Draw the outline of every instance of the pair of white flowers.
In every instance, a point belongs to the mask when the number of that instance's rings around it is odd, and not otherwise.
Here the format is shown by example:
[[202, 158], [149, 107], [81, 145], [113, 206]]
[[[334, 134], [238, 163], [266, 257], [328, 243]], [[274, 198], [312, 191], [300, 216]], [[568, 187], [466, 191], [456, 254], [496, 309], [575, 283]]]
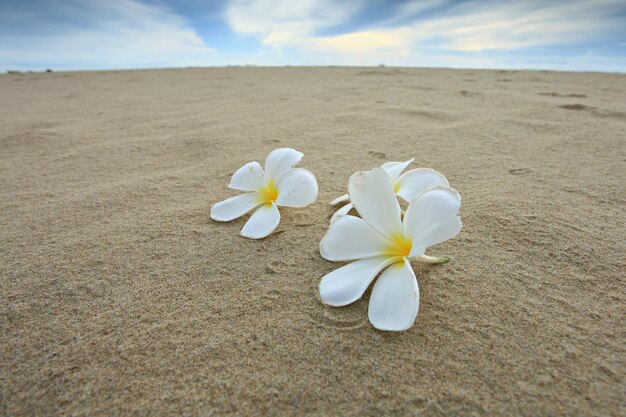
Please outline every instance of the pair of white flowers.
[[[372, 290], [368, 310], [368, 317], [373, 326], [381, 330], [400, 331], [409, 329], [415, 321], [419, 308], [419, 288], [410, 261], [433, 263], [447, 263], [447, 258], [426, 257], [425, 252], [428, 247], [452, 238], [460, 232], [462, 226], [459, 214], [461, 199], [442, 174], [430, 169], [414, 169], [401, 174], [413, 160], [403, 162], [391, 162], [369, 171], [358, 172], [350, 176], [347, 193], [330, 204], [348, 203], [333, 215], [328, 231], [320, 243], [320, 255], [327, 260], [337, 262], [352, 261], [322, 277], [319, 288], [321, 300], [327, 305], [335, 307], [344, 306], [359, 300], [375, 278], [380, 274]], [[268, 155], [264, 171], [257, 162], [248, 163], [235, 172], [228, 187], [249, 192], [215, 204], [211, 210], [211, 218], [218, 221], [229, 221], [242, 216], [254, 208], [259, 207], [246, 223], [241, 232], [244, 237], [261, 238], [268, 236], [278, 225], [280, 218], [277, 206], [304, 207], [314, 202], [319, 194], [316, 179], [309, 171], [294, 167], [304, 155], [292, 149], [283, 148], [275, 150]], [[408, 204], [405, 212], [401, 209], [397, 196]], [[353, 207], [361, 217], [349, 215]]]

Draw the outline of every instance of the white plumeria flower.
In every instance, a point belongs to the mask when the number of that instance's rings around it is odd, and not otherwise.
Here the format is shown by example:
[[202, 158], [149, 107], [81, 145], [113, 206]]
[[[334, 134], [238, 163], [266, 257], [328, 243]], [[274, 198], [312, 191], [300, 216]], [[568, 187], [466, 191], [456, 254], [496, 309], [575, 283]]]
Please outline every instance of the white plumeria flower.
[[329, 225], [329, 229], [320, 243], [320, 255], [328, 261], [355, 261], [325, 275], [321, 280], [319, 287], [321, 299], [325, 304], [336, 307], [348, 305], [360, 299], [375, 277], [386, 268], [374, 285], [369, 302], [368, 317], [373, 326], [380, 330], [401, 331], [410, 328], [416, 319], [419, 307], [419, 291], [415, 275], [409, 261], [414, 260], [431, 263], [446, 263], [448, 258], [437, 258], [424, 255], [426, 248], [456, 236], [462, 228], [459, 212], [461, 199], [456, 190], [444, 185], [436, 185], [427, 189], [410, 202], [403, 219], [390, 177], [383, 168], [378, 167], [373, 170], [355, 173], [350, 178], [348, 187], [350, 199], [361, 217], [346, 215], [339, 217]]
[[[404, 162], [387, 162], [380, 167], [385, 170], [392, 182], [395, 195], [401, 198], [408, 203], [422, 192], [428, 188], [435, 185], [442, 185], [449, 186], [448, 180], [441, 173], [429, 168], [419, 168], [410, 170], [402, 174], [403, 170], [414, 161], [414, 158]], [[348, 203], [335, 212], [331, 218], [331, 222], [341, 216], [348, 214], [353, 207], [348, 194], [344, 194], [331, 202], [330, 205], [336, 205], [346, 201]]]
[[218, 221], [225, 222], [233, 220], [242, 216], [253, 209], [259, 207], [246, 222], [240, 233], [244, 238], [259, 239], [266, 237], [276, 229], [280, 221], [278, 206], [301, 208], [313, 203], [317, 199], [318, 187], [315, 176], [308, 170], [301, 168], [293, 168], [303, 157], [302, 153], [290, 148], [280, 148], [273, 151], [267, 156], [264, 170], [257, 161], [251, 162], [238, 169], [233, 175], [228, 187], [234, 189], [248, 192], [214, 204], [211, 209], [211, 219]]

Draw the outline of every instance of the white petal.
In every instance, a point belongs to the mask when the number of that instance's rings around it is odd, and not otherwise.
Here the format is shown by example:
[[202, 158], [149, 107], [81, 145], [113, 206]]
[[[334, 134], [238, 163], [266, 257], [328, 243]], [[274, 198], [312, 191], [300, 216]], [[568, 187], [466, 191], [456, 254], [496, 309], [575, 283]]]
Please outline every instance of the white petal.
[[411, 238], [413, 245], [410, 255], [411, 257], [423, 255], [426, 248], [454, 237], [461, 231], [462, 224], [458, 214], [461, 203], [461, 198], [455, 190], [447, 186], [440, 185], [429, 188], [412, 201], [407, 209], [404, 219], [404, 225], [405, 235]]
[[380, 166], [386, 171], [388, 175], [391, 179], [394, 184], [402, 172], [408, 165], [414, 161], [414, 158], [411, 158], [410, 160], [402, 162], [388, 162]]
[[211, 208], [210, 217], [214, 220], [224, 222], [233, 220], [242, 216], [262, 203], [256, 193], [247, 193], [232, 197], [214, 204]]
[[318, 191], [318, 186], [315, 176], [308, 170], [301, 168], [295, 168], [287, 171], [280, 179], [276, 185], [278, 192], [278, 196], [275, 203], [280, 206], [293, 207], [304, 207], [312, 203], [317, 199]]
[[265, 185], [265, 178], [263, 170], [259, 163], [255, 161], [256, 162], [251, 162], [238, 169], [233, 175], [228, 187], [234, 189], [245, 191], [253, 191], [257, 190]]
[[337, 307], [348, 305], [361, 298], [361, 297], [377, 274], [391, 262], [387, 257], [377, 257], [356, 261], [335, 270], [325, 275], [320, 281], [319, 290], [322, 302], [328, 305]]
[[383, 168], [375, 168], [369, 171], [357, 172], [350, 177], [348, 188], [351, 201], [354, 206], [360, 215], [370, 226], [383, 235], [389, 237], [397, 234], [402, 233], [401, 215], [400, 207], [393, 190], [393, 186], [391, 180]]
[[332, 205], [336, 205], [343, 202], [351, 200], [350, 199], [348, 194], [345, 194], [337, 198], [330, 203]]
[[401, 331], [409, 329], [413, 324], [417, 316], [419, 308], [419, 290], [415, 275], [407, 260], [402, 263], [393, 264], [383, 272], [373, 287], [368, 309], [368, 317], [373, 326], [380, 330], [395, 331]]
[[352, 203], [348, 203], [336, 211], [333, 215], [330, 220], [330, 222], [332, 222], [341, 216], [347, 215], [349, 212], [353, 207]]
[[338, 218], [330, 224], [329, 228], [326, 234], [320, 242], [320, 253], [323, 258], [332, 261], [344, 261], [379, 256], [384, 252], [385, 248], [389, 246], [390, 242], [370, 227], [363, 219], [354, 216], [346, 215]]
[[435, 170], [427, 168], [419, 168], [408, 171], [400, 176], [396, 184], [396, 194], [402, 198], [407, 202], [409, 202], [431, 186], [440, 185], [448, 186], [449, 184], [445, 176]]
[[272, 203], [273, 204], [265, 204], [255, 211], [245, 224], [240, 233], [244, 237], [254, 239], [260, 239], [266, 237], [274, 231], [280, 222], [280, 214], [276, 205]]
[[280, 148], [272, 151], [266, 159], [265, 166], [265, 172], [266, 178], [277, 182], [283, 174], [296, 165], [303, 157], [303, 153], [290, 148]]

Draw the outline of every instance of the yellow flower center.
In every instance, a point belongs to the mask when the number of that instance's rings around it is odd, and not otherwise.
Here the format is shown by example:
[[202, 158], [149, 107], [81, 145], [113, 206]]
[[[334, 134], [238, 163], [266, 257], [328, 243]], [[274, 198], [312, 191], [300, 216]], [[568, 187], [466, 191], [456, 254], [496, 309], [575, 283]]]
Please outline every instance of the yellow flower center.
[[274, 181], [270, 180], [266, 182], [266, 186], [262, 188], [257, 191], [259, 195], [260, 201], [263, 203], [271, 203], [275, 202], [278, 196], [278, 191], [274, 182]]
[[406, 237], [402, 234], [396, 234], [391, 237], [391, 242], [388, 246], [384, 251], [384, 253], [391, 257], [396, 257], [400, 259], [404, 258], [409, 256], [412, 248], [412, 243], [410, 239]]
[[399, 190], [400, 186], [399, 182], [395, 182], [394, 184], [393, 191], [394, 189], [394, 194], [398, 194], [397, 193]]

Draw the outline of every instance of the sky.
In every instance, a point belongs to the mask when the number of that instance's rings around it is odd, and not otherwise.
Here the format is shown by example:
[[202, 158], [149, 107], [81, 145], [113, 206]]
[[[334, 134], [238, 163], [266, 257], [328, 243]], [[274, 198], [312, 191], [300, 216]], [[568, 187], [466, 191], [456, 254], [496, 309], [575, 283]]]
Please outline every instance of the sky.
[[366, 66], [383, 64], [390, 66], [483, 68], [626, 72], [626, 0], [223, 0], [0, 0], [0, 71], [121, 69], [171, 67], [243, 65], [275, 66], [324, 65]]

